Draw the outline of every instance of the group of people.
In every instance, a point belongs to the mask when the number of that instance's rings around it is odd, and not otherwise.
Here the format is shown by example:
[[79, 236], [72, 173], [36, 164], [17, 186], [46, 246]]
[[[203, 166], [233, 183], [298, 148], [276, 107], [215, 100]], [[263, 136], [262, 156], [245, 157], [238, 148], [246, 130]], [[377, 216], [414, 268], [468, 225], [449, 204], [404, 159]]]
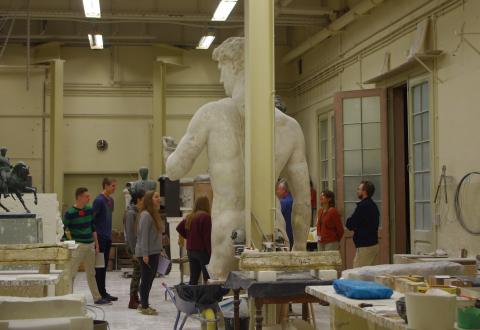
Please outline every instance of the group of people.
[[[378, 241], [378, 232], [380, 220], [380, 214], [377, 206], [372, 198], [375, 192], [375, 187], [373, 183], [369, 181], [362, 181], [357, 188], [357, 196], [359, 200], [355, 209], [351, 216], [347, 218], [345, 226], [348, 230], [353, 231], [353, 241], [356, 248], [356, 252], [353, 264], [354, 268], [365, 266], [373, 265], [379, 252]], [[319, 251], [325, 251], [340, 250], [340, 242], [344, 234], [344, 225], [335, 204], [335, 194], [329, 190], [323, 190], [320, 195], [320, 207], [317, 212], [316, 217], [316, 223], [318, 242], [317, 246]], [[293, 242], [293, 233], [292, 229], [291, 216], [293, 200], [285, 181], [279, 181], [276, 190], [276, 194], [280, 201], [282, 214], [286, 223], [286, 231], [290, 244], [291, 249]]]
[[[80, 265], [83, 262], [89, 288], [95, 304], [100, 305], [111, 304], [119, 299], [106, 291], [106, 274], [112, 240], [112, 214], [114, 210], [114, 201], [111, 195], [116, 191], [116, 179], [105, 178], [102, 183], [103, 190], [95, 199], [92, 206], [88, 205], [91, 197], [87, 188], [83, 187], [77, 188], [75, 192], [75, 204], [65, 212], [63, 220], [65, 235], [65, 239], [75, 241], [78, 246], [72, 257], [70, 271], [73, 279], [77, 273]], [[153, 282], [156, 276], [160, 258], [166, 257], [163, 246], [165, 230], [165, 224], [160, 215], [160, 197], [159, 192], [139, 190], [132, 191], [130, 203], [125, 210], [123, 221], [125, 237], [128, 251], [132, 257], [133, 271], [130, 286], [130, 300], [127, 308], [139, 310], [144, 315], [156, 315], [157, 311], [149, 305], [149, 297]], [[177, 230], [183, 238], [187, 240], [187, 249], [191, 275], [189, 284], [196, 285], [201, 274], [206, 282], [209, 277], [206, 267], [210, 261], [211, 249], [211, 230], [210, 203], [207, 197], [201, 197], [196, 200], [193, 212], [189, 215], [178, 225]], [[103, 253], [103, 265], [95, 265], [98, 253]]]
[[[116, 179], [105, 178], [102, 183], [103, 190], [95, 199], [92, 206], [88, 205], [91, 197], [87, 187], [76, 188], [74, 205], [67, 210], [63, 219], [66, 240], [75, 240], [78, 246], [72, 258], [71, 269], [72, 279], [76, 275], [80, 262], [84, 263], [89, 288], [93, 297], [94, 303], [100, 305], [109, 304], [119, 299], [106, 291], [106, 274], [112, 240], [112, 214], [114, 210], [114, 201], [111, 195], [116, 191]], [[127, 308], [138, 309], [142, 314], [156, 315], [157, 311], [149, 305], [149, 296], [158, 267], [160, 258], [165, 255], [163, 243], [165, 224], [160, 215], [160, 194], [152, 190], [147, 192], [141, 189], [131, 193], [131, 200], [124, 213], [124, 230], [128, 251], [132, 255], [133, 271], [130, 286], [130, 300]], [[186, 247], [190, 268], [190, 285], [197, 285], [201, 275], [205, 283], [210, 278], [207, 269], [211, 255], [211, 236], [212, 224], [209, 198], [200, 196], [195, 202], [193, 211], [180, 222], [176, 229], [183, 240], [187, 242]], [[353, 240], [356, 247], [354, 268], [374, 264], [378, 251], [379, 210], [372, 198], [375, 192], [375, 186], [369, 181], [362, 181], [357, 189], [358, 202], [355, 210], [345, 223], [347, 229], [353, 231]], [[335, 204], [335, 194], [331, 191], [325, 190], [320, 193], [320, 206], [318, 210], [316, 220], [319, 251], [339, 250], [341, 240], [344, 234], [344, 226]], [[276, 191], [286, 223], [286, 231], [291, 247], [293, 243], [293, 235], [291, 219], [292, 201], [286, 182], [279, 182]], [[103, 253], [104, 263], [99, 267], [95, 265], [97, 253]]]
[[[102, 184], [103, 190], [95, 199], [92, 206], [89, 205], [91, 195], [86, 187], [76, 188], [74, 205], [66, 211], [63, 220], [66, 239], [75, 241], [78, 246], [72, 257], [70, 270], [73, 279], [77, 273], [79, 266], [83, 261], [89, 288], [95, 304], [100, 305], [111, 304], [119, 298], [109, 294], [106, 290], [106, 275], [112, 239], [112, 214], [114, 210], [114, 201], [111, 196], [116, 190], [116, 179], [104, 178]], [[132, 203], [125, 212], [126, 228], [128, 247], [134, 259], [134, 274], [131, 285], [131, 297], [128, 308], [137, 308], [144, 314], [150, 315], [157, 314], [155, 310], [149, 306], [149, 295], [157, 270], [159, 256], [163, 249], [162, 240], [165, 227], [159, 213], [160, 203], [160, 197], [158, 193], [153, 191], [143, 192], [139, 191], [132, 199]], [[103, 253], [103, 265], [96, 265], [96, 257], [98, 253]], [[137, 297], [140, 291], [140, 299]]]

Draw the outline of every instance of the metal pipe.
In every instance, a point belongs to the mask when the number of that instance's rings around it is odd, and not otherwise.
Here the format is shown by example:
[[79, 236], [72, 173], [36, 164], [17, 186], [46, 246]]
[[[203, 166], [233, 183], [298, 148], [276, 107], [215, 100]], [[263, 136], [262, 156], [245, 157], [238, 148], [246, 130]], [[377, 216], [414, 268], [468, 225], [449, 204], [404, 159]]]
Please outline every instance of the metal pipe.
[[313, 48], [326, 39], [339, 31], [356, 20], [359, 16], [364, 14], [381, 4], [385, 0], [363, 0], [345, 14], [334, 21], [328, 26], [310, 38], [301, 43], [300, 45], [289, 52], [284, 56], [282, 60], [284, 63], [288, 63]]
[[27, 50], [26, 63], [26, 90], [29, 91], [30, 83], [30, 62], [31, 58], [30, 49], [31, 51], [30, 45], [31, 47], [30, 40], [30, 33], [31, 35], [30, 26], [30, 6], [31, 2], [32, 1], [28, 0], [27, 5], [27, 11], [28, 9], [27, 16], [27, 47], [26, 52]]
[[283, 8], [281, 7], [277, 9], [277, 10], [280, 15], [284, 15], [303, 16], [323, 16], [332, 14], [334, 12], [331, 10], [326, 8], [324, 9], [301, 9]]

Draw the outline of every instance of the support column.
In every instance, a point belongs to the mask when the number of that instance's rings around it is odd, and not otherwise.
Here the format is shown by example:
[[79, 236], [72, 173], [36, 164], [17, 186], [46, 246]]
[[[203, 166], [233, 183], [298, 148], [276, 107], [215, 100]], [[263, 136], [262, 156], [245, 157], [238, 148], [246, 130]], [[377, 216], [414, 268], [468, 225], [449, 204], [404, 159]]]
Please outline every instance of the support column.
[[157, 179], [160, 175], [164, 173], [163, 148], [162, 138], [166, 133], [166, 63], [157, 60], [153, 65], [153, 107], [152, 111], [153, 115], [152, 150], [152, 161], [150, 173], [154, 179]]
[[63, 154], [63, 128], [64, 124], [63, 97], [63, 84], [64, 60], [59, 59], [50, 60], [50, 80], [51, 88], [50, 111], [50, 190], [57, 194], [60, 209], [62, 208], [63, 200], [64, 163]]
[[246, 220], [247, 242], [253, 242], [257, 248], [261, 248], [262, 238], [262, 233], [271, 239], [274, 231], [275, 183], [274, 138], [274, 6], [274, 0], [245, 0], [245, 33], [246, 37], [245, 52], [245, 91], [246, 95], [245, 102], [245, 196], [246, 206], [245, 210]]

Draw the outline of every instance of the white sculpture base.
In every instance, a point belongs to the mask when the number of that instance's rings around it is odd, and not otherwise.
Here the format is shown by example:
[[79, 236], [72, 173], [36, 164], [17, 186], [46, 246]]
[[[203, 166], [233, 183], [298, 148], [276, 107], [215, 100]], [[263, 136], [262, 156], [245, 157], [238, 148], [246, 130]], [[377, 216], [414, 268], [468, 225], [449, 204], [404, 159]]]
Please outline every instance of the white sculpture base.
[[[33, 194], [25, 194], [23, 197], [27, 206], [31, 212], [37, 215], [37, 217], [42, 219], [43, 231], [43, 242], [53, 244], [60, 241], [63, 234], [63, 228], [57, 195], [52, 193], [38, 193], [38, 203], [36, 206], [33, 201], [34, 197]], [[24, 213], [24, 210], [20, 202], [16, 201], [11, 198], [2, 199], [2, 203], [13, 212], [18, 213]]]

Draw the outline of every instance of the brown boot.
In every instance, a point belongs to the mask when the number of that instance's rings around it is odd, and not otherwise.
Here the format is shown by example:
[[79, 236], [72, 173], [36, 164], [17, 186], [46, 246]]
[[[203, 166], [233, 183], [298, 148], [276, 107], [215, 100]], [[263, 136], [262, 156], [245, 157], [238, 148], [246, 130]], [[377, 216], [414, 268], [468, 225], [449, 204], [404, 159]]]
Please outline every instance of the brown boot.
[[131, 294], [130, 296], [130, 300], [128, 306], [129, 309], [137, 309], [139, 305], [138, 296], [137, 294]]

